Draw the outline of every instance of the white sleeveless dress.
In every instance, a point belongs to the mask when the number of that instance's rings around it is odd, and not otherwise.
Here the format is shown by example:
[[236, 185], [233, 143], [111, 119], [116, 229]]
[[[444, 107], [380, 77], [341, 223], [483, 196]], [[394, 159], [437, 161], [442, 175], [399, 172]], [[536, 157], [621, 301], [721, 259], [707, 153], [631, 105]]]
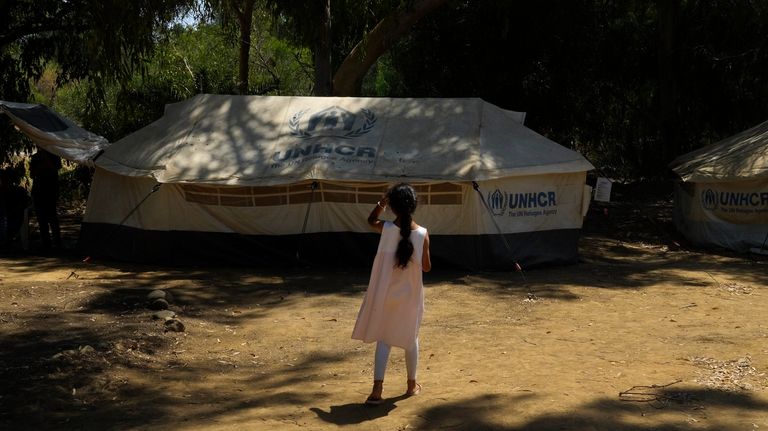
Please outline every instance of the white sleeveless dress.
[[366, 342], [380, 341], [390, 345], [410, 349], [417, 338], [424, 309], [424, 301], [422, 271], [422, 257], [424, 241], [428, 231], [423, 226], [411, 231], [410, 240], [415, 248], [410, 263], [403, 269], [396, 266], [395, 251], [401, 238], [399, 227], [388, 221], [384, 223], [376, 256], [374, 260], [368, 287], [351, 337]]

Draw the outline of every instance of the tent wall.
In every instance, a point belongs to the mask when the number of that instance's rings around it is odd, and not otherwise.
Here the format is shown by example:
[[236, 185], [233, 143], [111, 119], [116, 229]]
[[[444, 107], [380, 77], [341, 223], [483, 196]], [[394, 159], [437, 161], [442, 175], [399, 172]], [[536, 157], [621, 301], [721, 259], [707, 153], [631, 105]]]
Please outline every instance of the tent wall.
[[768, 234], [768, 179], [721, 182], [695, 182], [677, 183], [675, 187], [675, 200], [674, 221], [677, 229], [695, 244], [720, 246], [738, 251], [745, 252], [754, 247], [760, 247]]
[[[326, 263], [352, 261], [367, 265], [375, 252], [377, 239], [366, 224], [367, 214], [389, 184], [383, 183], [321, 182], [313, 192], [310, 181], [286, 186], [254, 187], [234, 187], [179, 183], [163, 184], [157, 192], [149, 195], [156, 182], [151, 178], [123, 176], [98, 168], [93, 183], [82, 230], [81, 244], [87, 252], [129, 260], [183, 262], [215, 260], [242, 263], [293, 263], [297, 252], [303, 260]], [[513, 258], [529, 264], [574, 262], [577, 258], [578, 234], [588, 202], [588, 191], [584, 190], [585, 172], [514, 177], [480, 182], [478, 187], [489, 205], [489, 213], [470, 183], [430, 183], [416, 184], [421, 199], [415, 218], [430, 230], [435, 261], [463, 267], [512, 267]], [[507, 238], [506, 245], [498, 230]]]

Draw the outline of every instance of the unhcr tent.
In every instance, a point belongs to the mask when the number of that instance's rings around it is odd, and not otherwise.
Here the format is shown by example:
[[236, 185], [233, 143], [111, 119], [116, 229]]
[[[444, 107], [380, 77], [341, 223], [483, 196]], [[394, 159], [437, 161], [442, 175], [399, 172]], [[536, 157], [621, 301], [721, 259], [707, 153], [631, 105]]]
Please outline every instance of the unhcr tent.
[[743, 252], [755, 248], [763, 248], [768, 237], [768, 121], [728, 138], [679, 157], [669, 165], [680, 177], [681, 181], [676, 184], [674, 220], [678, 230], [694, 243], [701, 245], [715, 245]]
[[0, 112], [6, 114], [20, 132], [24, 134], [37, 145], [52, 153], [69, 160], [88, 165], [92, 165], [92, 160], [109, 145], [108, 141], [104, 138], [79, 127], [70, 120], [41, 104], [31, 104], [0, 101]]
[[584, 174], [593, 167], [580, 155], [539, 135], [522, 125], [524, 114], [503, 110], [479, 99], [324, 98], [203, 95], [167, 106], [163, 118], [111, 145], [99, 158], [81, 234], [81, 243], [92, 253], [133, 260], [189, 262], [213, 260], [251, 264], [292, 264], [297, 260], [338, 265], [369, 265], [379, 237], [367, 227], [366, 217], [388, 187], [403, 180], [415, 185], [421, 201], [414, 218], [430, 230], [433, 260], [455, 266], [482, 268], [512, 268], [516, 259], [523, 265], [576, 261], [578, 236], [590, 197]]

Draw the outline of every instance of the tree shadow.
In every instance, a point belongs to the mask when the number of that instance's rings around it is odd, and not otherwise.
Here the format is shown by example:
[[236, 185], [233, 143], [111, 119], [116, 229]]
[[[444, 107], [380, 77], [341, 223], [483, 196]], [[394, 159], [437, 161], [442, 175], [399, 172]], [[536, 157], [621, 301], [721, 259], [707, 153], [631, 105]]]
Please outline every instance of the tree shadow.
[[[323, 398], [323, 394], [301, 391], [310, 375], [318, 375], [330, 365], [348, 361], [347, 354], [319, 352], [308, 348], [291, 367], [277, 370], [272, 366], [265, 374], [260, 367], [245, 360], [233, 364], [202, 357], [176, 359], [170, 350], [177, 340], [173, 334], [165, 334], [153, 324], [142, 321], [126, 325], [110, 326], [112, 322], [93, 323], [74, 312], [28, 314], [20, 331], [0, 334], [0, 382], [0, 429], [124, 429], [149, 426], [161, 428], [178, 426], [180, 422], [209, 421], [244, 410], [280, 406], [308, 405]], [[210, 383], [212, 377], [220, 378], [222, 382]], [[251, 387], [259, 387], [258, 391], [247, 390]]]
[[[187, 273], [172, 268], [145, 272], [129, 269], [117, 275], [101, 277], [93, 282], [102, 291], [83, 304], [83, 311], [116, 314], [132, 311], [146, 310], [149, 303], [147, 296], [152, 290], [161, 289], [173, 295], [171, 308], [182, 317], [202, 317], [215, 323], [236, 324], [246, 313], [250, 319], [262, 316], [278, 308], [289, 308], [308, 297], [321, 299], [327, 296], [356, 298], [361, 297], [367, 286], [368, 273], [362, 272], [317, 272], [311, 271], [286, 273], [280, 270], [258, 271], [214, 267]], [[224, 308], [233, 312], [228, 314], [220, 313], [212, 316], [207, 312], [213, 307]], [[126, 283], [114, 283], [126, 279], [127, 273], [131, 287], [123, 287]]]
[[27, 426], [40, 429], [54, 429], [66, 422], [68, 412], [84, 412], [107, 400], [98, 400], [104, 394], [113, 392], [124, 386], [120, 383], [106, 378], [106, 370], [115, 367], [130, 368], [136, 366], [123, 354], [132, 351], [144, 356], [152, 356], [167, 344], [167, 340], [159, 334], [148, 333], [145, 326], [128, 324], [116, 327], [96, 325], [74, 312], [32, 313], [24, 317], [23, 330], [11, 334], [6, 330], [0, 339], [0, 379], [3, 383], [0, 401], [0, 425], [7, 424], [9, 429], [20, 429]]
[[[369, 273], [367, 269], [335, 270], [304, 268], [287, 271], [282, 268], [207, 267], [185, 268], [111, 262], [90, 265], [70, 257], [49, 258], [39, 257], [17, 257], [13, 270], [20, 274], [57, 270], [62, 272], [62, 281], [72, 275], [72, 281], [90, 282], [104, 290], [83, 307], [86, 311], [121, 312], [128, 306], [134, 308], [143, 307], [146, 293], [155, 289], [170, 289], [187, 316], [198, 315], [201, 309], [213, 305], [278, 308], [291, 306], [299, 296], [319, 296], [329, 294], [351, 297], [361, 296], [367, 287]], [[592, 236], [581, 239], [585, 243], [582, 263], [566, 266], [525, 268], [520, 272], [488, 271], [471, 272], [449, 268], [437, 268], [424, 276], [425, 287], [448, 284], [458, 287], [477, 288], [483, 293], [520, 298], [536, 298], [571, 301], [581, 299], [571, 287], [586, 287], [604, 289], [642, 289], [663, 283], [698, 288], [727, 285], [729, 279], [736, 279], [740, 284], [768, 285], [767, 261], [748, 260], [741, 256], [718, 256], [688, 251], [661, 251], [657, 248], [615, 243], [611, 238]], [[129, 281], [131, 287], [114, 287], [114, 283]], [[86, 274], [96, 271], [97, 278], [88, 279]]]
[[[651, 429], [665, 431], [696, 430], [715, 431], [752, 428], [752, 420], [759, 418], [768, 408], [768, 403], [748, 393], [699, 388], [687, 388], [680, 390], [666, 389], [656, 393], [658, 400], [655, 404], [627, 402], [614, 398], [597, 398], [572, 410], [559, 413], [544, 413], [523, 421], [514, 421], [516, 425], [506, 425], [500, 422], [509, 422], [506, 417], [512, 418], [518, 415], [531, 417], [530, 409], [535, 409], [536, 396], [524, 397], [501, 394], [493, 394], [455, 401], [428, 408], [418, 414], [422, 421], [420, 427], [427, 429], [448, 429], [462, 431], [493, 430], [498, 431], [602, 430], [621, 431], [638, 431]], [[489, 412], [504, 412], [505, 419], [499, 421], [497, 413], [494, 418], [487, 417]], [[728, 415], [717, 414], [727, 411]]]

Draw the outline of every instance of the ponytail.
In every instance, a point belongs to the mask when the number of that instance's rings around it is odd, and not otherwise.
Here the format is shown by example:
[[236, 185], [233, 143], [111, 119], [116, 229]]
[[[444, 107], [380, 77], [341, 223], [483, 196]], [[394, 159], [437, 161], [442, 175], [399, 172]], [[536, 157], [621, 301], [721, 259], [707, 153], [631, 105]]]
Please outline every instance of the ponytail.
[[388, 191], [388, 201], [390, 206], [395, 214], [399, 219], [401, 239], [399, 241], [395, 255], [396, 259], [396, 267], [405, 268], [410, 261], [414, 251], [414, 246], [410, 240], [412, 219], [412, 215], [417, 206], [417, 198], [416, 193], [413, 187], [405, 183], [400, 183]]
[[404, 269], [408, 264], [413, 254], [414, 248], [410, 239], [412, 218], [410, 213], [404, 215], [400, 216], [400, 230], [401, 238], [398, 244], [396, 252], [397, 266]]

